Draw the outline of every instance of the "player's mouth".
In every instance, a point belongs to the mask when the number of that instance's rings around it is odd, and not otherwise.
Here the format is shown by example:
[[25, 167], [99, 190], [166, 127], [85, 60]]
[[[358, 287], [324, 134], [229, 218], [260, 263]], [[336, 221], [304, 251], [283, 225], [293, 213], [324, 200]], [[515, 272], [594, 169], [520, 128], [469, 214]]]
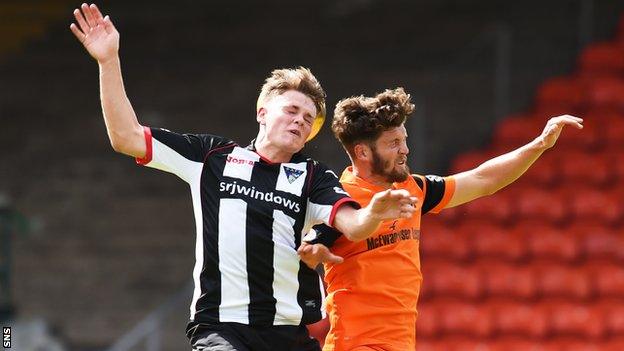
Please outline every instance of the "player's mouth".
[[297, 137], [301, 137], [301, 132], [297, 130], [289, 130], [290, 133], [297, 136]]

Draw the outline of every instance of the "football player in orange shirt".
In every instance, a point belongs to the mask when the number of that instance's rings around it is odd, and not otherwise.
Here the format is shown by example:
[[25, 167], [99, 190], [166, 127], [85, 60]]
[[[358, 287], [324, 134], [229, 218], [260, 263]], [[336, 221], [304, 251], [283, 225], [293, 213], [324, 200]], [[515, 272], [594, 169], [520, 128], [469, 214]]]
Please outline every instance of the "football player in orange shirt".
[[322, 246], [302, 245], [299, 250], [300, 257], [311, 267], [323, 261], [328, 294], [326, 303], [331, 328], [326, 338], [324, 351], [359, 350], [377, 350], [398, 351], [415, 350], [416, 307], [422, 280], [419, 252], [421, 215], [430, 212], [436, 213], [445, 208], [453, 207], [496, 192], [516, 180], [548, 149], [555, 144], [564, 126], [582, 127], [582, 119], [568, 115], [551, 118], [537, 138], [520, 148], [486, 162], [474, 169], [447, 177], [415, 175], [411, 173], [407, 165], [407, 131], [404, 124], [414, 108], [409, 95], [401, 88], [385, 91], [373, 97], [358, 96], [345, 99], [337, 104], [332, 125], [333, 133], [347, 151], [352, 163], [342, 174], [340, 180], [345, 190], [364, 207], [376, 192], [391, 189], [405, 189], [418, 198], [418, 207], [412, 217], [383, 222], [372, 235], [365, 237], [343, 235], [328, 226], [316, 227], [316, 238], [309, 239], [309, 243], [322, 243], [331, 247], [331, 252]]

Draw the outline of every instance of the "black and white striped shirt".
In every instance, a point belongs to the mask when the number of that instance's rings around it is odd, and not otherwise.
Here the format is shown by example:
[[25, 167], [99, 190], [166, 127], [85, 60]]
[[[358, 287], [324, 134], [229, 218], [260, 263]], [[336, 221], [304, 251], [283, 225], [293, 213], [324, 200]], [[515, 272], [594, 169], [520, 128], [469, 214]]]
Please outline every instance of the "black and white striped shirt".
[[323, 288], [318, 274], [300, 261], [296, 251], [304, 234], [314, 225], [320, 223], [332, 224], [335, 213], [339, 206], [348, 202], [354, 206], [358, 206], [344, 191], [334, 173], [323, 165], [297, 152], [288, 163], [273, 163], [257, 154], [252, 144], [244, 149], [227, 138], [204, 134], [178, 134], [163, 129], [145, 128], [147, 151], [145, 159], [137, 159], [138, 163], [176, 174], [190, 185], [196, 225], [196, 262], [193, 274], [195, 287], [190, 310], [192, 323], [233, 322], [258, 326], [307, 324], [320, 320], [324, 313], [322, 306], [324, 298]]

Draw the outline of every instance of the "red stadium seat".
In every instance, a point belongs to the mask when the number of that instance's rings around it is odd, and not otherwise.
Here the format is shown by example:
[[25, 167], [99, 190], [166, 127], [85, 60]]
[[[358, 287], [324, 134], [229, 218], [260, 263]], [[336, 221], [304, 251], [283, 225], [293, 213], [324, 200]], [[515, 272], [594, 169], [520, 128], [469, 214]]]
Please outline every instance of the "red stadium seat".
[[504, 337], [493, 340], [489, 343], [490, 347], [489, 351], [547, 351], [544, 345], [538, 341], [526, 340], [529, 338], [513, 337]]
[[516, 200], [516, 208], [517, 214], [520, 218], [532, 220], [539, 220], [556, 224], [563, 222], [569, 215], [567, 205], [564, 199], [555, 192], [545, 190], [529, 189], [515, 188], [512, 190]]
[[570, 110], [579, 108], [584, 102], [583, 84], [580, 80], [574, 77], [556, 77], [548, 80], [539, 87], [536, 98], [536, 110], [544, 109], [544, 106], [560, 106]]
[[417, 340], [423, 338], [427, 339], [435, 337], [440, 334], [440, 329], [437, 305], [432, 301], [426, 301], [426, 303], [420, 303], [417, 308], [418, 312], [416, 331], [417, 331]]
[[[608, 331], [611, 335], [616, 336], [624, 337], [624, 302], [620, 298], [608, 299], [602, 298], [596, 307], [601, 309], [605, 321], [605, 325]], [[620, 341], [624, 341], [624, 338], [621, 338]]]
[[456, 229], [458, 234], [465, 237], [471, 242], [474, 253], [477, 257], [490, 258], [496, 258], [515, 261], [522, 259], [526, 256], [526, 243], [523, 237], [511, 232], [503, 227], [497, 226], [485, 220], [466, 220]]
[[550, 321], [552, 330], [556, 335], [563, 336], [568, 336], [592, 338], [602, 338], [607, 332], [601, 309], [586, 305], [570, 302], [551, 302], [547, 301], [542, 303], [550, 313]]
[[464, 219], [483, 219], [503, 224], [509, 222], [512, 217], [512, 211], [509, 197], [507, 192], [500, 192], [493, 195], [483, 197], [468, 203], [462, 206], [464, 211]]
[[588, 265], [587, 269], [591, 272], [593, 279], [595, 288], [599, 296], [604, 297], [620, 297], [624, 296], [624, 268], [620, 264], [595, 261]]
[[[617, 180], [620, 182], [616, 185], [621, 187], [624, 183], [624, 147], [618, 150], [608, 150], [605, 157], [609, 159], [613, 165], [613, 171]], [[620, 194], [624, 196], [624, 191]], [[618, 193], [616, 189], [616, 193]]]
[[528, 266], [518, 266], [498, 263], [495, 261], [483, 260], [473, 266], [480, 270], [483, 280], [484, 287], [489, 297], [508, 297], [526, 300], [534, 298], [537, 292], [535, 275], [533, 270]]
[[536, 284], [540, 294], [547, 297], [561, 297], [571, 299], [584, 300], [589, 298], [592, 294], [592, 283], [590, 277], [589, 272], [581, 268], [574, 268], [569, 266], [553, 264], [534, 264], [533, 267], [536, 279]]
[[[575, 219], [591, 223], [602, 223], [610, 225], [614, 225], [621, 221], [624, 214], [624, 210], [621, 203], [621, 199], [609, 192], [583, 188], [582, 187], [575, 190], [570, 197], [570, 207], [571, 213]], [[566, 191], [573, 188], [569, 187]]]
[[491, 319], [491, 313], [490, 308], [486, 305], [481, 305], [477, 306], [473, 304], [460, 302], [449, 302], [440, 307], [440, 313], [439, 318], [442, 329], [447, 334], [470, 335], [479, 338], [484, 338], [491, 335], [494, 326]]
[[577, 238], [584, 255], [590, 260], [595, 259], [618, 260], [624, 260], [624, 238], [616, 234], [614, 230], [604, 225], [595, 223], [585, 223], [583, 220], [572, 224], [569, 230], [570, 235]]
[[525, 144], [532, 140], [540, 134], [544, 128], [546, 121], [535, 119], [533, 115], [517, 115], [515, 116], [507, 117], [499, 122], [494, 133], [494, 145], [498, 148], [509, 148], [509, 151]]
[[601, 351], [603, 350], [600, 344], [594, 341], [590, 341], [584, 340], [577, 338], [572, 337], [570, 338], [557, 338], [549, 340], [544, 343], [544, 347], [548, 350], [567, 351]]
[[585, 48], [582, 53], [579, 60], [580, 71], [581, 75], [595, 77], [593, 76], [602, 75], [606, 76], [611, 75], [624, 75], [624, 48], [616, 42], [601, 42], [599, 43], [595, 43]]
[[561, 153], [565, 150], [576, 150], [580, 151], [595, 150], [602, 148], [604, 144], [604, 139], [601, 133], [600, 126], [593, 121], [590, 120], [584, 121], [582, 130], [572, 126], [568, 126], [560, 135], [559, 139], [557, 141], [555, 152]]
[[624, 108], [624, 81], [614, 77], [600, 77], [598, 78], [592, 79], [588, 82], [587, 93], [587, 101], [586, 101], [590, 108], [595, 108], [603, 110], [612, 109], [610, 110], [622, 111]]
[[604, 130], [603, 134], [604, 136], [606, 145], [608, 150], [612, 150], [621, 154], [623, 154], [624, 146], [624, 114], [616, 113], [604, 113], [603, 118], [598, 121], [603, 124], [601, 126]]
[[535, 161], [527, 171], [518, 179], [513, 184], [522, 187], [549, 187], [556, 186], [561, 177], [558, 152], [554, 151], [546, 151], [539, 159]]
[[571, 262], [580, 257], [581, 251], [577, 237], [555, 226], [550, 225], [546, 223], [519, 222], [512, 230], [516, 236], [524, 238], [527, 244], [528, 253], [534, 258], [556, 260]]
[[601, 351], [620, 351], [624, 350], [624, 337], [620, 334], [608, 340], [604, 341], [601, 345]]
[[424, 285], [428, 291], [436, 296], [440, 296], [457, 297], [474, 299], [480, 296], [482, 291], [481, 284], [481, 278], [478, 271], [458, 265], [438, 260], [428, 260], [422, 264], [424, 281]]
[[565, 152], [559, 153], [559, 161], [561, 172], [561, 176], [565, 182], [580, 184], [587, 184], [598, 187], [610, 185], [615, 179], [615, 172], [609, 159], [605, 157], [600, 153], [591, 153], [580, 151], [575, 152]]
[[477, 150], [463, 153], [455, 157], [451, 164], [451, 173], [457, 173], [467, 171], [477, 167], [482, 163], [490, 159], [496, 155], [492, 155], [491, 151], [479, 151]]
[[497, 329], [499, 335], [508, 336], [514, 336], [523, 337], [525, 340], [531, 338], [542, 338], [549, 333], [549, 323], [548, 314], [541, 306], [522, 303], [510, 302], [497, 302], [490, 304], [493, 312], [493, 322]]
[[465, 260], [471, 253], [469, 242], [466, 241], [464, 236], [458, 235], [457, 230], [452, 229], [435, 222], [432, 222], [423, 227], [421, 231], [421, 249], [424, 257], [428, 258], [449, 258], [455, 260]]

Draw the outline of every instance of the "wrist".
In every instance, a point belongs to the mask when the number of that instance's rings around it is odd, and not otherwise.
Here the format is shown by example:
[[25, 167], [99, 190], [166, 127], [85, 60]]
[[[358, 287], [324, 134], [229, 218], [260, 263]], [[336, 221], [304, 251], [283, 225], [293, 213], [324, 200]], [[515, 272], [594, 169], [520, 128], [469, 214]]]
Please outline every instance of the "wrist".
[[120, 65], [120, 60], [119, 55], [115, 54], [117, 55], [111, 55], [110, 57], [102, 58], [98, 59], [97, 61], [100, 68], [104, 69], [110, 67], [119, 67]]

